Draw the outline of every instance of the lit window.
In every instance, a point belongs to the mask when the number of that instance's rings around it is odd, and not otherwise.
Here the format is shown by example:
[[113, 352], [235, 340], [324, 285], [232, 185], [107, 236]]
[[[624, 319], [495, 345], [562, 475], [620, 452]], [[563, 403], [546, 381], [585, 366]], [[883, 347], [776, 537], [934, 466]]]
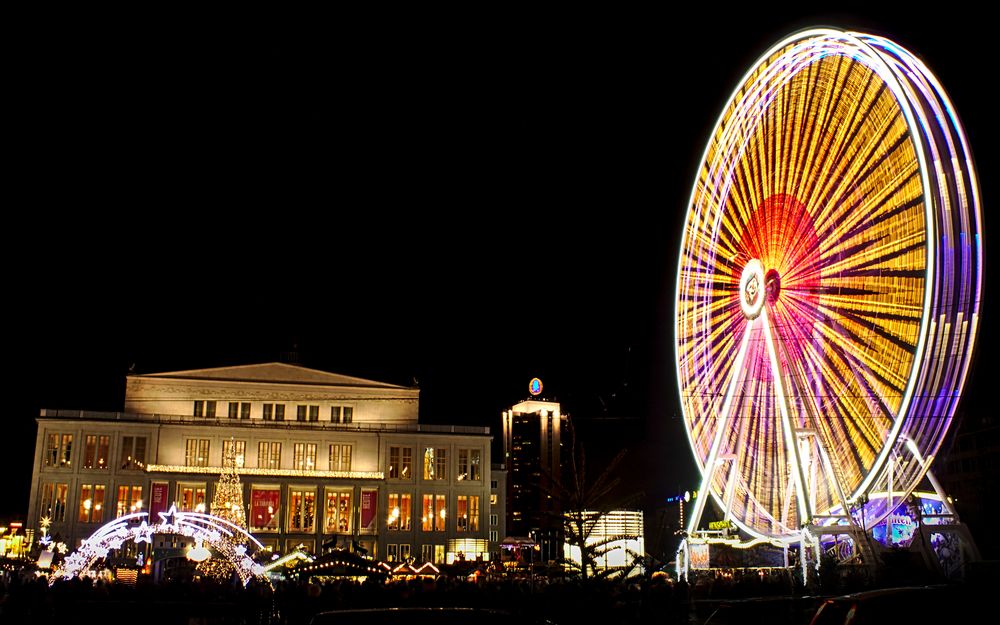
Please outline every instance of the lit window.
[[464, 532], [468, 531], [468, 496], [460, 495], [457, 498], [456, 514], [457, 530], [459, 532]]
[[305, 489], [289, 487], [289, 507], [288, 532], [313, 532], [315, 528], [315, 500], [316, 496], [315, 489]]
[[82, 484], [80, 490], [78, 522], [85, 523], [97, 523], [101, 522], [103, 516], [104, 498], [106, 486], [102, 484], [94, 485], [86, 484]]
[[62, 483], [45, 483], [42, 488], [41, 501], [41, 516], [47, 516], [54, 523], [60, 523], [65, 521], [65, 515], [68, 492], [68, 484]]
[[422, 498], [422, 514], [421, 525], [422, 531], [428, 532], [433, 531], [435, 514], [434, 505], [434, 496], [429, 494], [424, 494]]
[[331, 444], [329, 451], [329, 470], [334, 471], [351, 471], [352, 449], [352, 445], [342, 444]]
[[480, 528], [479, 518], [480, 516], [479, 496], [469, 496], [468, 523], [468, 528], [470, 532], [478, 532]]
[[83, 468], [87, 468], [89, 469], [94, 468], [97, 444], [97, 435], [86, 435], [84, 441], [84, 453]]
[[120, 485], [118, 488], [118, 495], [116, 503], [116, 518], [132, 513], [141, 512], [143, 507], [142, 494], [142, 486], [138, 485]]
[[80, 488], [78, 522], [89, 522], [93, 503], [92, 494], [92, 485], [88, 484], [82, 484]]
[[49, 517], [51, 520], [53, 513], [53, 504], [54, 484], [50, 483], [43, 483], [41, 489], [40, 501], [41, 505], [40, 510], [40, 517]]
[[390, 493], [388, 496], [388, 502], [389, 514], [387, 524], [387, 529], [394, 530], [411, 531], [412, 494], [406, 493]]
[[470, 449], [470, 472], [469, 479], [472, 481], [481, 481], [481, 449]]
[[481, 449], [458, 449], [458, 473], [455, 480], [460, 480], [479, 481], [481, 478], [480, 468], [481, 458]]
[[83, 468], [92, 469], [108, 469], [109, 436], [105, 435], [86, 435], [85, 440], [84, 459]]
[[426, 447], [424, 453], [423, 480], [447, 480], [447, 450], [443, 448]]
[[280, 468], [281, 462], [281, 442], [270, 442], [264, 441], [259, 443], [258, 450], [258, 468], [276, 469]]
[[352, 489], [346, 490], [327, 488], [325, 492], [326, 501], [325, 506], [324, 532], [328, 534], [339, 533], [349, 533], [351, 529], [351, 505]]
[[389, 452], [389, 458], [388, 477], [394, 479], [410, 479], [412, 464], [413, 449], [405, 447], [390, 447]]
[[316, 470], [317, 445], [313, 443], [295, 443], [293, 446], [293, 468], [300, 470]]
[[185, 466], [209, 466], [209, 448], [210, 443], [208, 439], [186, 439]]
[[386, 549], [386, 558], [388, 562], [395, 562], [399, 559], [398, 548], [398, 544], [387, 544]]
[[186, 512], [207, 512], [206, 505], [206, 487], [204, 483], [178, 483], [177, 490], [178, 494], [177, 499], [178, 510]]
[[434, 472], [435, 465], [434, 461], [435, 457], [435, 449], [432, 447], [427, 447], [424, 452], [423, 459], [423, 480], [433, 480], [435, 475]]
[[390, 479], [399, 479], [400, 459], [400, 447], [389, 447], [389, 463], [387, 472]]
[[446, 495], [435, 495], [435, 510], [436, 514], [434, 515], [435, 529], [437, 531], [446, 531], [447, 510], [446, 509]]
[[73, 434], [54, 434], [49, 436], [55, 438], [59, 443], [53, 448], [57, 451], [51, 466], [68, 467], [72, 466]]
[[457, 499], [456, 513], [457, 529], [458, 532], [475, 532], [479, 530], [479, 496], [469, 496], [459, 495]]
[[145, 470], [146, 437], [122, 436], [122, 442], [120, 460], [119, 466], [121, 470]]
[[49, 433], [46, 437], [45, 466], [53, 467], [58, 466], [60, 456], [59, 439], [60, 441], [59, 434], [53, 433]]

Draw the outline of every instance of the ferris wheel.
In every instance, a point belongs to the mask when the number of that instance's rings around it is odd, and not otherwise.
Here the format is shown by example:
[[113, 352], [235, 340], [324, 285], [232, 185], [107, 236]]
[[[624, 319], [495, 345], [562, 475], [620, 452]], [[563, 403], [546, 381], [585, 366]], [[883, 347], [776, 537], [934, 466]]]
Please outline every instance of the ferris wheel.
[[[702, 477], [702, 495], [711, 494], [728, 519], [756, 538], [787, 543], [800, 539], [803, 527], [842, 516], [871, 493], [888, 493], [885, 515], [923, 479], [949, 426], [966, 379], [979, 322], [982, 276], [981, 212], [972, 157], [957, 116], [940, 84], [920, 60], [885, 38], [828, 29], [800, 32], [775, 45], [751, 68], [732, 95], [712, 133], [694, 185], [683, 234], [676, 289], [676, 364], [684, 421]], [[690, 520], [696, 531], [707, 497], [702, 496]]]

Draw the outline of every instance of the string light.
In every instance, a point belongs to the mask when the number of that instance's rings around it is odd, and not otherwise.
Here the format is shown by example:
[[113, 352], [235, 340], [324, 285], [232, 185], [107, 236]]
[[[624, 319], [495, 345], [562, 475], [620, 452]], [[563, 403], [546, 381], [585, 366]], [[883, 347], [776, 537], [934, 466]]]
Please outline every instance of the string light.
[[[350, 479], [384, 480], [384, 473], [380, 471], [337, 471], [296, 469], [252, 468], [242, 467], [239, 471], [241, 475], [277, 477], [337, 478]], [[219, 475], [223, 469], [219, 467], [211, 467], [176, 465], [169, 465], [151, 464], [146, 467], [147, 473], [173, 473], [207, 475]]]

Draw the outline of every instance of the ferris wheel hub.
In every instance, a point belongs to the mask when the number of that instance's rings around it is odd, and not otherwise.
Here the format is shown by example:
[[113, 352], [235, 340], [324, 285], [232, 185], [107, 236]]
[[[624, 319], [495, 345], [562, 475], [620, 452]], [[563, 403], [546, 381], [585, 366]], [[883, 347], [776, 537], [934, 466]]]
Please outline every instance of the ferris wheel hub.
[[763, 266], [759, 259], [751, 259], [744, 268], [740, 281], [740, 302], [742, 310], [747, 319], [752, 320], [759, 316], [766, 298], [767, 291]]

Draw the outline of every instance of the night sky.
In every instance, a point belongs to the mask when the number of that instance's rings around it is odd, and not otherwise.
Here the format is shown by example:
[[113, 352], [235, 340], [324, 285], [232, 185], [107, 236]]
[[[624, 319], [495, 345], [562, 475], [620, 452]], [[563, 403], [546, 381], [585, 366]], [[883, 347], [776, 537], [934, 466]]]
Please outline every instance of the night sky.
[[[995, 107], [984, 90], [996, 80], [985, 20], [960, 12], [932, 17], [829, 15], [769, 17], [749, 12], [719, 21], [724, 8], [687, 20], [671, 14], [368, 15], [291, 22], [265, 19], [191, 27], [35, 25], [20, 34], [8, 90], [8, 188], [5, 250], [10, 338], [6, 448], [0, 459], [8, 488], [0, 515], [25, 515], [38, 408], [121, 410], [128, 368], [143, 373], [272, 361], [295, 345], [305, 366], [402, 384], [420, 383], [422, 422], [498, 426], [500, 411], [527, 396], [527, 381], [537, 374], [588, 436], [588, 450], [630, 449], [629, 475], [652, 502], [696, 484], [694, 464], [681, 421], [672, 358], [672, 304], [679, 235], [696, 167], [721, 108], [750, 64], [781, 37], [811, 25], [842, 26], [889, 36], [923, 58], [944, 84], [962, 118], [977, 162], [989, 233], [995, 169]], [[980, 346], [962, 412], [985, 408], [983, 354], [996, 346], [988, 295]]]

